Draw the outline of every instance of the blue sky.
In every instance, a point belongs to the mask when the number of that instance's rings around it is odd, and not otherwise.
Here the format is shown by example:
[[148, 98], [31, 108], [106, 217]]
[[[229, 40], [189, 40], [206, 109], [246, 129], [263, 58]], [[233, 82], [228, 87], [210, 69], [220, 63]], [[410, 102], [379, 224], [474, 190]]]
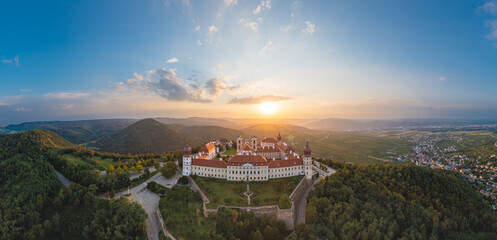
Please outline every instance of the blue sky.
[[280, 111], [273, 117], [312, 118], [338, 117], [345, 118], [497, 118], [497, 1], [302, 1], [267, 0], [263, 1], [223, 0], [203, 1], [1, 1], [0, 9], [0, 122], [13, 122], [37, 120], [167, 116], [174, 117], [202, 116], [207, 117], [261, 117], [256, 105], [265, 101], [278, 102]]

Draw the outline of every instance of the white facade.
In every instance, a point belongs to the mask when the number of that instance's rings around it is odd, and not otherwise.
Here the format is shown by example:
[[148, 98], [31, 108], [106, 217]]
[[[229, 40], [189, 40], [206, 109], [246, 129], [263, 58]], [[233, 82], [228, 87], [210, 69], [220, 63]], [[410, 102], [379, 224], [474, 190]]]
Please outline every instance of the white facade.
[[190, 176], [192, 172], [192, 168], [191, 164], [192, 162], [192, 156], [190, 155], [188, 156], [183, 156], [183, 175], [188, 176]]

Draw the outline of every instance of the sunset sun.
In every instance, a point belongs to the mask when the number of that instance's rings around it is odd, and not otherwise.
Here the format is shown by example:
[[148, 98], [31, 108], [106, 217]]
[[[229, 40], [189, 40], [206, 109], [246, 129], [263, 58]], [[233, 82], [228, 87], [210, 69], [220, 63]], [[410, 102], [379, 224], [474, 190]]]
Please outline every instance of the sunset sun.
[[276, 102], [264, 102], [260, 104], [259, 105], [259, 111], [264, 114], [266, 115], [270, 115], [275, 113], [278, 109], [278, 103]]

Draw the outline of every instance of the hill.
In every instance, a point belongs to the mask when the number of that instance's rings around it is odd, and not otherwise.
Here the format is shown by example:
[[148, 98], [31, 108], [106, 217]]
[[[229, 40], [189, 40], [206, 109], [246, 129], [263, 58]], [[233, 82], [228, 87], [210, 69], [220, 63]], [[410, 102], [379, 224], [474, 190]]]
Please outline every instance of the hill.
[[17, 124], [11, 124], [3, 129], [10, 131], [20, 132], [32, 129], [44, 129], [56, 133], [74, 144], [79, 144], [89, 142], [110, 134], [114, 133], [138, 121], [135, 119], [102, 119], [98, 120], [91, 120], [69, 121], [54, 121], [32, 122]]
[[181, 133], [188, 137], [189, 141], [192, 145], [198, 145], [208, 141], [216, 140], [221, 138], [234, 139], [244, 133], [242, 131], [233, 129], [216, 126], [191, 126], [173, 125], [169, 125], [170, 127], [174, 127], [178, 129]]
[[144, 119], [133, 124], [118, 132], [102, 138], [96, 141], [95, 146], [99, 148], [102, 151], [108, 152], [125, 153], [137, 154], [144, 153], [165, 153], [170, 151], [182, 149], [187, 142], [187, 137], [178, 130], [161, 123], [153, 119]]
[[385, 239], [497, 239], [497, 216], [493, 211], [488, 201], [471, 187], [468, 181], [452, 172], [408, 165], [372, 165], [358, 166], [346, 165], [335, 162], [325, 161], [329, 165], [339, 170], [319, 184], [311, 192], [308, 198], [308, 206], [306, 212], [306, 222], [310, 227], [314, 239], [373, 239], [377, 236], [381, 236]]
[[221, 127], [234, 128], [240, 125], [235, 121], [223, 119], [213, 118], [192, 117], [186, 118], [170, 118], [160, 117], [158, 118], [153, 118], [156, 120], [162, 123], [167, 124], [180, 124], [186, 126], [217, 126]]
[[27, 155], [39, 154], [47, 150], [55, 148], [65, 148], [74, 146], [71, 143], [54, 133], [46, 130], [29, 130], [21, 133], [0, 135], [0, 160], [6, 159], [13, 156], [17, 154], [29, 154]]

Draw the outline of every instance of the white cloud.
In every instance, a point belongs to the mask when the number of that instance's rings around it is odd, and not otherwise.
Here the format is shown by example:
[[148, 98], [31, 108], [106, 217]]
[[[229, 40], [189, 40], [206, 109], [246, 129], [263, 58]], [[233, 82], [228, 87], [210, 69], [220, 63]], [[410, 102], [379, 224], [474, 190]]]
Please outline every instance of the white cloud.
[[194, 30], [195, 31], [199, 31], [200, 29], [200, 25], [199, 25], [195, 27]]
[[78, 99], [86, 98], [86, 97], [90, 96], [90, 94], [85, 92], [58, 92], [54, 93], [47, 93], [43, 95], [44, 98], [51, 99], [65, 100]]
[[445, 81], [448, 79], [444, 76], [443, 76], [438, 79], [441, 81]]
[[245, 21], [242, 17], [239, 21], [239, 23], [243, 24], [245, 27], [249, 27], [250, 28], [254, 31], [257, 31], [258, 29], [259, 23], [255, 22], [249, 22]]
[[264, 54], [269, 50], [273, 49], [273, 43], [272, 41], [268, 41], [265, 46], [261, 49], [261, 54]]
[[16, 56], [12, 59], [4, 59], [3, 58], [2, 63], [9, 64], [15, 64], [16, 66], [20, 66], [19, 62], [19, 58], [20, 57]]
[[167, 60], [166, 63], [175, 63], [179, 61], [178, 58], [174, 57], [172, 58]]
[[271, 8], [271, 0], [267, 0], [265, 1], [263, 0], [253, 11], [254, 14], [258, 14], [263, 10], [265, 9], [270, 10]]
[[238, 0], [224, 0], [224, 2], [226, 5], [227, 6], [233, 5], [237, 4]]
[[497, 40], [497, 20], [490, 20], [486, 22], [486, 26], [490, 28], [490, 34], [486, 35], [487, 39], [492, 40]]
[[302, 33], [307, 34], [313, 34], [315, 31], [315, 24], [310, 23], [312, 22], [307, 21], [305, 22], [306, 24], [306, 28], [302, 30]]
[[493, 14], [497, 14], [497, 0], [491, 0], [493, 1], [488, 1], [483, 5], [478, 8], [478, 10], [482, 10], [487, 13]]
[[197, 39], [197, 43], [195, 43], [199, 46], [202, 46], [202, 42], [201, 41]]
[[214, 35], [212, 34], [218, 31], [218, 28], [215, 26], [213, 25], [212, 24], [209, 28], [208, 34], [210, 35]]

